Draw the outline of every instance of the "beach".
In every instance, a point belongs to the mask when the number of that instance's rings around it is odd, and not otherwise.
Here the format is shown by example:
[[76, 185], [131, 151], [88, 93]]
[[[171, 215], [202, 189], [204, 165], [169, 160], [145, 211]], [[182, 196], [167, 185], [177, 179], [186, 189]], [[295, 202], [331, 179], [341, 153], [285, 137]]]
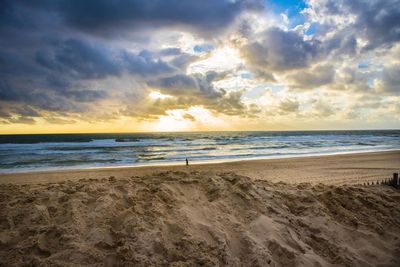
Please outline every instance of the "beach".
[[132, 176], [139, 176], [148, 175], [154, 172], [173, 171], [182, 171], [186, 172], [195, 171], [210, 172], [212, 173], [229, 171], [255, 179], [267, 180], [273, 182], [298, 183], [308, 183], [315, 184], [319, 183], [340, 185], [341, 184], [356, 184], [375, 181], [384, 178], [389, 178], [393, 172], [399, 171], [400, 167], [400, 150], [395, 151], [344, 154], [321, 156], [313, 156], [271, 159], [232, 161], [201, 164], [191, 160], [189, 166], [186, 166], [184, 160], [179, 164], [146, 166], [130, 167], [95, 168], [55, 171], [2, 174], [0, 174], [0, 183], [12, 183], [19, 184], [40, 183], [59, 182], [68, 180], [91, 179], [97, 179], [106, 178], [113, 176], [116, 178], [129, 178]]
[[400, 267], [400, 0], [347, 1], [213, 0], [86, 1], [68, 0], [44, 1], [21, 1], [3, 0], [0, 7], [0, 267], [153, 267], [219, 267], [330, 267]]
[[400, 170], [400, 151], [381, 152], [242, 161], [202, 164], [191, 162], [189, 166], [181, 165], [85, 169], [5, 174], [0, 174], [0, 266], [219, 266], [400, 266], [400, 190], [386, 185], [362, 185], [390, 177]]
[[103, 134], [84, 134], [0, 135], [0, 173], [27, 172], [48, 170], [100, 168], [135, 166], [147, 166], [181, 164], [187, 159], [193, 164], [281, 158], [313, 156], [400, 150], [400, 130], [364, 130], [362, 131], [271, 131], [193, 132], [157, 133]]

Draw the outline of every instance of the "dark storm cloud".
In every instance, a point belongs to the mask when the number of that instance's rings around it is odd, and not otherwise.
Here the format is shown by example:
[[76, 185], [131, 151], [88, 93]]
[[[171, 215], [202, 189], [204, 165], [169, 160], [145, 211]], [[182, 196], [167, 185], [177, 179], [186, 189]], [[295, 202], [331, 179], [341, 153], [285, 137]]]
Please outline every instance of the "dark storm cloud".
[[261, 70], [265, 69], [279, 71], [302, 68], [308, 66], [313, 58], [318, 54], [318, 44], [309, 41], [305, 41], [302, 36], [295, 32], [291, 31], [285, 31], [279, 28], [271, 27], [261, 34], [259, 41], [251, 42], [244, 47], [243, 46], [242, 54], [250, 64]]
[[367, 48], [373, 48], [383, 44], [391, 44], [400, 40], [400, 0], [385, 0], [383, 1], [371, 1], [365, 4], [365, 1], [356, 1], [352, 7], [353, 13], [357, 14], [357, 18], [356, 27], [363, 30], [368, 40]]
[[[0, 101], [2, 118], [31, 117], [20, 107], [29, 106], [39, 115], [50, 112], [62, 114], [88, 112], [91, 103], [111, 97], [115, 92], [108, 89], [93, 87], [96, 81], [129, 75], [139, 84], [145, 84], [150, 79], [158, 79], [184, 73], [188, 65], [199, 57], [183, 52], [180, 48], [174, 47], [151, 51], [132, 52], [123, 47], [107, 36], [118, 35], [118, 40], [124, 40], [126, 32], [133, 41], [136, 30], [152, 32], [150, 29], [173, 28], [179, 30], [186, 30], [206, 36], [216, 35], [231, 24], [239, 14], [248, 10], [259, 10], [263, 4], [260, 0], [216, 1], [212, 0], [200, 1], [156, 0], [141, 1], [137, 0], [120, 1], [96, 0], [80, 1], [70, 0], [8, 1], [0, 1]], [[30, 124], [33, 120], [24, 120]]]
[[10, 118], [8, 121], [8, 122], [18, 124], [35, 124], [36, 122], [33, 118], [29, 117], [25, 117], [21, 116], [22, 117]]
[[7, 118], [11, 117], [11, 114], [5, 110], [3, 109], [5, 108], [1, 108], [0, 111], [0, 118]]
[[386, 94], [395, 95], [399, 95], [400, 93], [400, 64], [394, 64], [383, 69], [382, 77], [378, 81], [377, 89], [381, 92]]
[[154, 59], [149, 55], [141, 53], [139, 55], [135, 55], [131, 53], [124, 51], [121, 58], [123, 63], [126, 67], [129, 72], [140, 75], [144, 77], [157, 75], [162, 74], [171, 73], [177, 71], [175, 67], [160, 59]]
[[112, 51], [102, 46], [97, 45], [92, 45], [82, 40], [73, 39], [69, 39], [64, 41], [60, 40], [53, 42], [51, 46], [40, 49], [36, 52], [35, 59], [36, 63], [52, 71], [56, 71], [75, 78], [84, 79], [97, 79], [106, 77], [108, 75], [119, 75], [121, 72], [121, 66], [114, 60]]
[[357, 42], [354, 36], [336, 35], [327, 39], [323, 42], [317, 39], [306, 40], [303, 35], [295, 31], [279, 29], [273, 26], [260, 34], [257, 41], [251, 41], [240, 49], [244, 58], [251, 68], [256, 76], [268, 80], [273, 80], [273, 72], [282, 72], [307, 68], [319, 61], [324, 61], [329, 57], [334, 57], [339, 58], [343, 56], [355, 55], [357, 47]]
[[262, 79], [265, 72], [265, 80], [271, 80], [272, 74], [303, 69], [308, 70], [302, 78], [300, 73], [296, 79], [300, 85], [310, 81], [310, 86], [322, 85], [334, 81], [328, 72], [314, 74], [310, 68], [316, 64], [330, 60], [338, 61], [347, 59], [379, 47], [389, 47], [400, 40], [400, 0], [377, 0], [373, 1], [351, 0], [328, 0], [316, 1], [310, 0], [308, 8], [305, 12], [307, 18], [318, 25], [316, 33], [312, 36], [307, 36], [295, 29], [290, 30], [274, 27], [270, 27], [261, 33], [249, 34], [249, 28], [243, 36], [248, 42], [243, 46], [239, 47], [248, 66], [256, 76]]
[[[0, 51], [0, 74], [1, 78], [0, 87], [0, 102], [12, 102], [16, 105], [31, 105], [43, 111], [60, 112], [81, 112], [89, 110], [86, 104], [92, 102], [109, 97], [110, 94], [102, 89], [94, 88], [84, 84], [88, 81], [104, 79], [108, 77], [120, 77], [124, 72], [141, 79], [149, 77], [157, 77], [157, 75], [168, 75], [180, 71], [178, 67], [159, 58], [153, 58], [160, 53], [152, 53], [144, 51], [135, 54], [119, 48], [113, 49], [97, 42], [73, 38], [62, 39], [54, 38], [45, 38], [41, 46], [32, 51], [18, 53], [17, 51], [13, 51], [12, 47], [7, 47], [8, 52]], [[171, 62], [186, 54], [183, 53], [176, 55], [178, 51], [170, 51]], [[19, 114], [18, 110], [11, 110], [11, 114]]]
[[329, 65], [320, 65], [304, 71], [299, 71], [294, 74], [292, 74], [287, 77], [291, 83], [290, 87], [298, 89], [313, 89], [325, 85], [332, 83], [334, 80], [335, 74], [335, 70], [333, 66]]
[[90, 102], [98, 100], [96, 99], [101, 99], [107, 97], [108, 95], [105, 91], [97, 90], [68, 90], [63, 94], [69, 98], [76, 100], [78, 102]]
[[314, 12], [320, 16], [328, 19], [323, 26], [329, 27], [335, 29], [335, 25], [334, 20], [329, 20], [329, 17], [334, 16], [344, 17], [344, 19], [353, 18], [346, 26], [344, 30], [350, 35], [361, 36], [367, 40], [367, 43], [364, 49], [372, 49], [382, 45], [390, 45], [400, 40], [400, 0], [377, 0], [373, 1], [355, 0], [325, 0], [323, 1], [310, 1], [311, 6], [314, 10]]
[[185, 53], [182, 53], [182, 54], [175, 57], [170, 63], [172, 65], [180, 69], [185, 69], [192, 63], [199, 59], [199, 58], [200, 57]]
[[[30, 124], [34, 124], [35, 122], [35, 118], [41, 117], [41, 114], [34, 109], [29, 106], [20, 106], [18, 107], [12, 106], [8, 107], [4, 107], [0, 108], [0, 118], [3, 123], [17, 123]], [[7, 111], [5, 111], [5, 108], [7, 108]]]
[[38, 117], [41, 115], [37, 111], [32, 108], [28, 106], [25, 106], [21, 107], [17, 107], [15, 112], [22, 116], [34, 117]]
[[349, 35], [343, 32], [341, 32], [328, 39], [323, 43], [319, 46], [320, 51], [318, 52], [325, 58], [322, 58], [323, 60], [327, 58], [326, 57], [330, 56], [335, 57], [339, 57], [349, 55], [355, 55], [357, 52], [358, 43], [354, 35]]
[[260, 11], [265, 4], [260, 0], [207, 0], [197, 1], [163, 0], [88, 0], [84, 1], [72, 0], [12, 1], [5, 0], [0, 3], [0, 21], [2, 25], [14, 28], [31, 28], [37, 26], [44, 26], [49, 27], [62, 25], [69, 28], [88, 33], [109, 35], [128, 30], [139, 30], [145, 28], [176, 27], [193, 30], [206, 35], [214, 35], [230, 25], [243, 11]]
[[212, 83], [217, 76], [216, 72], [209, 72], [205, 75], [199, 74], [198, 73], [190, 75], [182, 74], [161, 78], [153, 81], [148, 82], [149, 86], [154, 87], [160, 90], [164, 93], [170, 95], [177, 96], [186, 95], [201, 96], [207, 98], [219, 97], [221, 94], [213, 85]]
[[[175, 72], [179, 70], [171, 64], [166, 62], [159, 58], [153, 58], [159, 54], [144, 50], [136, 54], [123, 49], [112, 49], [98, 43], [75, 39], [69, 39], [65, 40], [59, 40], [51, 42], [47, 47], [40, 49], [36, 52], [35, 58], [35, 62], [53, 72], [58, 72], [63, 75], [76, 79], [101, 79], [110, 76], [120, 76], [124, 71], [133, 74], [144, 77]], [[185, 54], [179, 54], [174, 56], [174, 60], [180, 56]], [[60, 85], [66, 84], [62, 80]]]
[[110, 1], [106, 0], [98, 0], [76, 1], [65, 0], [52, 3], [54, 9], [65, 21], [69, 25], [78, 29], [82, 29], [86, 31], [99, 33], [106, 32], [112, 29], [121, 28], [134, 28], [146, 26], [164, 27], [179, 26], [190, 27], [200, 31], [212, 33], [227, 26], [235, 19], [237, 15], [246, 10], [259, 10], [263, 5], [261, 0], [242, 0], [232, 1], [228, 0], [218, 1], [212, 0], [192, 1], [170, 0], [123, 0]]
[[172, 47], [174, 48], [166, 48], [161, 50], [160, 53], [163, 56], [176, 56], [181, 54], [182, 52], [180, 48]]

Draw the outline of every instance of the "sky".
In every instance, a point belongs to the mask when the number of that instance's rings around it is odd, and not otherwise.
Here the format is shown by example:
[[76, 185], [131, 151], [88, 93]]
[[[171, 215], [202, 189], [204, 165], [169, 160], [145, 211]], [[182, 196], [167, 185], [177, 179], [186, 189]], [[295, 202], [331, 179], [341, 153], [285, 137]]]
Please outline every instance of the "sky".
[[0, 133], [145, 132], [176, 131], [371, 129], [400, 129], [400, 0], [307, 0], [303, 1], [253, 0], [82, 0], [2, 0], [0, 4]]

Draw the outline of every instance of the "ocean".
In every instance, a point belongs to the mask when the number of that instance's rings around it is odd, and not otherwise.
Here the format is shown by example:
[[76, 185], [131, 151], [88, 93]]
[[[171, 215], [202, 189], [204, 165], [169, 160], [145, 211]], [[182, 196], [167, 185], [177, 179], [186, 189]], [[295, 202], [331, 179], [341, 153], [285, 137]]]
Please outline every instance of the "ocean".
[[54, 134], [0, 135], [0, 173], [79, 168], [107, 167], [168, 164], [184, 164], [187, 157], [191, 163], [251, 159], [292, 157], [301, 156], [338, 154], [345, 153], [395, 150], [400, 149], [400, 130], [370, 130], [366, 131], [281, 131], [233, 132], [201, 132], [179, 133], [143, 133], [121, 134]]

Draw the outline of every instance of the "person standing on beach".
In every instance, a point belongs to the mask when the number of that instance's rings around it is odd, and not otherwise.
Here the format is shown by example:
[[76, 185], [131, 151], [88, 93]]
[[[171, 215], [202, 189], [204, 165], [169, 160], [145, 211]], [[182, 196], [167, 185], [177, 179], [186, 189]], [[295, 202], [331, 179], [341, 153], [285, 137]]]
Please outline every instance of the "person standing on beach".
[[186, 159], [186, 166], [190, 165], [189, 164], [189, 162], [187, 158]]

